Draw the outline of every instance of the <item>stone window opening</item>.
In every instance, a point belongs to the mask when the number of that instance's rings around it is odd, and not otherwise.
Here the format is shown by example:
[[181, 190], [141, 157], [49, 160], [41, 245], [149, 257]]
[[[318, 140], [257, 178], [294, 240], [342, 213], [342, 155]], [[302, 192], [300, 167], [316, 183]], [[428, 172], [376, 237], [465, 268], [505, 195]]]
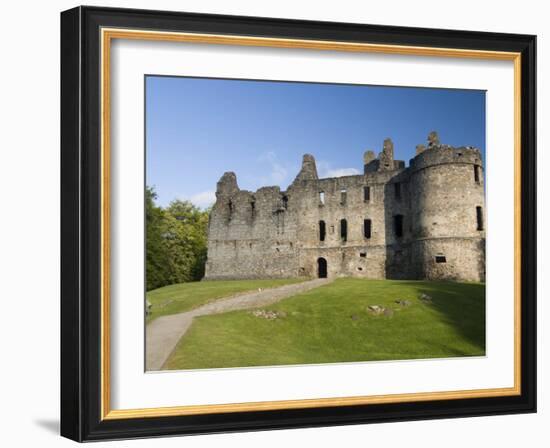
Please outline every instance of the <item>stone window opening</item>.
[[255, 215], [256, 209], [255, 205], [255, 201], [251, 201], [250, 205], [251, 207], [252, 217], [256, 216]]
[[362, 258], [366, 258], [367, 254], [366, 252], [360, 252], [359, 256]]
[[326, 225], [325, 221], [321, 220], [320, 222], [319, 220], [319, 240], [321, 241], [325, 241], [326, 233]]
[[319, 192], [319, 200], [321, 205], [324, 205], [325, 203], [325, 195], [324, 191], [320, 191], [322, 192]]
[[398, 200], [402, 199], [401, 198], [401, 183], [398, 182], [394, 184], [395, 198]]
[[358, 267], [357, 269], [358, 271], [362, 271], [364, 269], [362, 267]]
[[365, 219], [364, 222], [364, 236], [366, 239], [370, 239], [372, 234], [372, 223], [371, 219]]
[[366, 202], [370, 201], [370, 186], [364, 186], [363, 189], [363, 198], [364, 202]]
[[346, 189], [342, 189], [340, 192], [340, 203], [341, 205], [345, 205], [347, 201], [347, 191]]
[[394, 218], [394, 232], [396, 237], [399, 238], [403, 236], [403, 215], [395, 215]]
[[480, 231], [484, 230], [483, 213], [482, 208], [481, 206], [477, 206], [476, 209], [477, 229], [479, 231]]
[[288, 208], [288, 196], [284, 195], [282, 198], [282, 204], [284, 209], [287, 210]]
[[446, 259], [445, 255], [439, 254], [435, 256], [435, 262], [438, 263], [446, 263]]
[[346, 242], [347, 240], [347, 235], [348, 231], [347, 226], [347, 220], [345, 219], [341, 219], [340, 224], [340, 235], [342, 242]]
[[229, 216], [229, 220], [231, 220], [233, 212], [233, 204], [232, 200], [229, 200], [228, 202]]
[[480, 182], [480, 170], [478, 165], [474, 165], [474, 177], [475, 183], [479, 184]]

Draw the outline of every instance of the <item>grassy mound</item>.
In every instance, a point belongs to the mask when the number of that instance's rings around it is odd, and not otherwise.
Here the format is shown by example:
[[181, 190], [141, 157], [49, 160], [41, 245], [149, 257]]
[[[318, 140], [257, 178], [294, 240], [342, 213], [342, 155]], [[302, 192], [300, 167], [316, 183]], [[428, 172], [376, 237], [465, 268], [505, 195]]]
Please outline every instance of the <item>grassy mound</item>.
[[[386, 360], [394, 360], [485, 355], [485, 285], [472, 283], [346, 279], [339, 279], [331, 284], [291, 297], [260, 311], [240, 311], [196, 318], [192, 326], [179, 343], [165, 366], [169, 369], [213, 368]], [[423, 294], [432, 299], [421, 300]]]

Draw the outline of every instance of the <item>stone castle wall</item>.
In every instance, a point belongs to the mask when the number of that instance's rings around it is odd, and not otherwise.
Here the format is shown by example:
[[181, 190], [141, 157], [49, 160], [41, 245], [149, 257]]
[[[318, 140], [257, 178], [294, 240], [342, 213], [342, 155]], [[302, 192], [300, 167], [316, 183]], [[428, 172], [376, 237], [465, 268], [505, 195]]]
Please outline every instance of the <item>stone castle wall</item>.
[[[484, 281], [485, 271], [485, 211], [482, 163], [479, 151], [471, 147], [455, 148], [440, 144], [436, 133], [431, 133], [427, 147], [419, 145], [415, 156], [406, 169], [404, 161], [393, 160], [393, 144], [388, 138], [378, 158], [370, 150], [364, 154], [364, 174], [319, 180], [313, 156], [305, 154], [301, 170], [285, 192], [278, 187], [264, 187], [255, 192], [240, 190], [234, 173], [225, 173], [218, 183], [215, 204], [210, 215], [206, 279], [278, 278], [293, 277], [315, 277], [321, 274], [320, 259], [326, 260], [327, 276], [352, 276], [365, 278], [420, 279], [438, 279]], [[370, 220], [370, 232], [365, 233], [365, 220]], [[478, 216], [481, 212], [482, 226], [478, 228]], [[348, 230], [343, 238], [342, 225]]]

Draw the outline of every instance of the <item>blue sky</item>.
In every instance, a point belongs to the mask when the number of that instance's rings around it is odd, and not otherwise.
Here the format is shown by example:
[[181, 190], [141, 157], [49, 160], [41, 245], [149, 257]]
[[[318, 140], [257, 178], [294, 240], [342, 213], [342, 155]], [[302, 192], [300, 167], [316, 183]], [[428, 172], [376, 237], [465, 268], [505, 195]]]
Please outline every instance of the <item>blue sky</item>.
[[428, 133], [434, 129], [438, 132], [442, 143], [458, 146], [476, 146], [485, 152], [485, 91], [304, 83], [147, 76], [146, 81], [146, 183], [157, 191], [159, 204], [166, 205], [173, 199], [187, 199], [199, 206], [206, 207], [213, 201], [217, 181], [225, 171], [235, 171], [240, 189], [255, 190], [262, 186], [278, 185], [284, 190], [298, 173], [304, 152], [315, 156], [320, 177], [362, 173], [362, 155], [365, 150], [381, 151], [383, 140], [389, 136], [394, 142], [395, 158], [407, 161], [414, 156], [416, 144], [425, 144]]

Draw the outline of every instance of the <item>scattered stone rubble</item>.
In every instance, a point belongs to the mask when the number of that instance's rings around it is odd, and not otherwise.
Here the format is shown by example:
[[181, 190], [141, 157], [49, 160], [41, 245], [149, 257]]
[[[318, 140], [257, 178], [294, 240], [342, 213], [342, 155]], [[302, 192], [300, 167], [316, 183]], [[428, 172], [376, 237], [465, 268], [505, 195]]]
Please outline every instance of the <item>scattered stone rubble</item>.
[[420, 296], [420, 300], [426, 303], [432, 303], [432, 297], [426, 294], [422, 293]]
[[393, 316], [394, 312], [391, 308], [387, 308], [383, 306], [377, 305], [369, 305], [367, 308], [367, 313], [368, 311], [371, 315], [380, 316], [378, 315], [383, 315], [389, 317]]
[[262, 310], [255, 310], [251, 312], [252, 315], [256, 317], [271, 320], [286, 317], [286, 313], [282, 311], [278, 311], [266, 310], [260, 309]]
[[376, 315], [380, 315], [384, 313], [386, 309], [385, 307], [377, 305], [370, 305], [367, 307], [367, 311], [371, 314]]

